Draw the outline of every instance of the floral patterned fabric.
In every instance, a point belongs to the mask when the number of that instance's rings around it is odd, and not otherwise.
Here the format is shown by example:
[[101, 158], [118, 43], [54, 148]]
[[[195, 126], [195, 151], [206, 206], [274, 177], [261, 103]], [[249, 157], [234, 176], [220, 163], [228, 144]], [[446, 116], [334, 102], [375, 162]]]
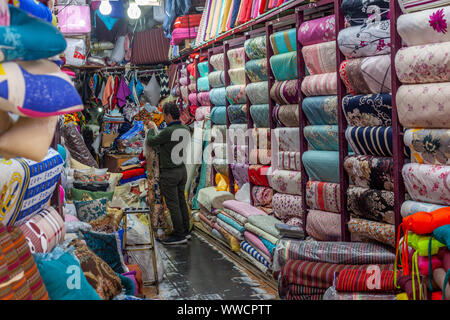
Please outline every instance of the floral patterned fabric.
[[402, 15], [398, 18], [397, 25], [397, 29], [400, 36], [407, 46], [423, 45], [433, 43], [440, 43], [450, 41], [450, 35], [447, 31], [448, 24], [450, 17], [450, 6], [444, 6], [446, 7], [425, 10], [421, 11]]
[[226, 123], [226, 107], [224, 106], [216, 106], [211, 109], [211, 120], [214, 124], [221, 125], [225, 125]]
[[253, 204], [256, 206], [267, 206], [272, 207], [273, 189], [265, 187], [255, 186], [251, 189], [251, 196], [253, 200]]
[[264, 128], [270, 127], [269, 120], [269, 105], [267, 104], [255, 104], [257, 105], [252, 105], [250, 108], [250, 113], [254, 123], [254, 126], [258, 128], [261, 127], [266, 127]]
[[245, 66], [245, 70], [248, 76], [250, 81], [253, 82], [267, 81], [267, 61], [266, 57], [261, 59], [253, 60], [248, 61]]
[[233, 86], [228, 86], [226, 89], [226, 96], [230, 104], [242, 104], [246, 103], [245, 89], [245, 85], [231, 85]]
[[298, 128], [275, 128], [273, 131], [271, 146], [276, 146], [276, 141], [278, 141], [278, 151], [295, 151], [300, 152], [300, 133]]
[[230, 123], [236, 124], [247, 123], [247, 113], [246, 108], [248, 107], [245, 104], [241, 105], [230, 105], [227, 110], [228, 116]]
[[248, 171], [249, 181], [253, 184], [257, 186], [263, 186], [270, 187], [267, 174], [270, 167], [269, 166], [259, 165], [251, 165], [248, 167]]
[[395, 248], [395, 227], [394, 225], [378, 222], [363, 219], [355, 218], [351, 218], [348, 224], [348, 228], [352, 235], [361, 238], [361, 240], [377, 241], [391, 246]]
[[298, 103], [298, 80], [289, 80], [287, 81], [275, 81], [270, 91], [270, 95], [272, 99], [274, 99], [277, 103], [281, 105]]
[[386, 93], [389, 93], [391, 89], [390, 66], [390, 55], [382, 55], [380, 56], [370, 57], [366, 58], [352, 59], [345, 62], [345, 75], [342, 71], [342, 67], [340, 70], [340, 74], [341, 78], [347, 77], [345, 81], [348, 91], [354, 94]]
[[301, 169], [301, 159], [300, 152], [290, 151], [279, 151], [278, 154], [278, 162], [273, 161], [272, 163], [272, 167], [284, 170], [289, 170], [300, 171]]
[[267, 104], [269, 99], [268, 94], [268, 82], [266, 81], [262, 81], [264, 82], [260, 82], [250, 83], [247, 85], [245, 90], [248, 97], [251, 103], [256, 105], [257, 104]]
[[414, 213], [423, 211], [426, 212], [431, 212], [444, 207], [446, 206], [440, 205], [427, 203], [408, 200], [404, 202], [403, 203], [401, 209], [401, 215], [403, 218], [410, 215], [414, 214]]
[[291, 52], [288, 52], [280, 54], [275, 55], [270, 58], [270, 63], [273, 74], [276, 80], [281, 81], [295, 79], [297, 78], [297, 54], [296, 50]]
[[402, 174], [406, 189], [413, 200], [423, 202], [445, 205], [450, 206], [450, 183], [449, 178], [450, 170], [450, 166], [411, 163], [409, 164], [405, 164], [402, 169]]
[[207, 78], [212, 89], [213, 88], [220, 88], [225, 86], [225, 72], [223, 71], [214, 71], [210, 73]]
[[386, 93], [384, 94], [373, 94], [352, 96], [348, 95], [343, 98], [342, 105], [347, 122], [351, 126], [391, 126], [392, 113], [391, 94]]
[[210, 59], [210, 63], [213, 67], [215, 71], [224, 71], [224, 54], [222, 53], [218, 54], [216, 54], [211, 56]]
[[366, 57], [380, 55], [385, 55], [390, 53], [390, 20], [385, 20], [378, 23], [373, 23], [366, 25], [349, 27], [342, 30], [340, 32], [337, 39], [340, 50], [348, 59], [353, 58]]
[[313, 150], [320, 150], [337, 151], [339, 150], [338, 135], [338, 125], [316, 125], [314, 126], [306, 126], [304, 129], [304, 136]]
[[270, 35], [270, 40], [271, 46], [273, 50], [274, 55], [290, 52], [296, 51], [296, 29], [295, 28], [287, 30], [276, 32]]
[[302, 44], [304, 46], [335, 40], [336, 37], [335, 32], [335, 14], [328, 16], [303, 22], [300, 26], [298, 35], [298, 39]]
[[85, 201], [73, 201], [76, 208], [78, 219], [83, 222], [89, 222], [97, 219], [107, 214], [107, 206], [108, 198], [102, 198], [100, 199]]
[[195, 116], [196, 121], [201, 121], [205, 119], [205, 117], [210, 115], [211, 106], [201, 106], [196, 109]]
[[404, 127], [411, 128], [450, 128], [450, 82], [423, 84], [407, 85], [403, 85], [399, 87], [396, 97], [399, 121]]
[[397, 53], [395, 59], [396, 72], [399, 79], [402, 83], [412, 84], [421, 83], [446, 82], [450, 81], [450, 60], [449, 56], [450, 48], [450, 42], [446, 42], [442, 43], [432, 44], [401, 48]]
[[230, 69], [240, 68], [244, 68], [245, 64], [245, 51], [244, 47], [239, 47], [241, 48], [232, 49], [227, 52], [227, 54], [229, 61]]
[[231, 164], [232, 173], [236, 183], [240, 189], [242, 185], [249, 182], [248, 167], [250, 167], [246, 164], [233, 163], [235, 164]]
[[223, 88], [213, 88], [209, 93], [210, 100], [212, 105], [226, 106], [226, 88], [222, 87]]
[[393, 191], [394, 184], [393, 169], [393, 158], [389, 157], [378, 157], [366, 155], [353, 155], [345, 158], [344, 163], [344, 167], [351, 180], [356, 186], [373, 189]]
[[291, 105], [284, 105], [280, 106], [277, 110], [277, 117], [282, 124], [287, 127], [298, 127], [299, 125], [299, 109], [298, 104], [293, 104]]
[[312, 125], [333, 125], [337, 124], [337, 96], [316, 96], [314, 97], [307, 97], [303, 99], [302, 106], [303, 111], [311, 124]]
[[232, 69], [228, 70], [229, 75], [230, 79], [232, 85], [240, 85], [245, 84], [245, 68], [235, 68], [237, 69]]
[[449, 157], [450, 157], [450, 129], [408, 129], [404, 135], [404, 142], [411, 150], [411, 161], [417, 163], [434, 164], [449, 165], [450, 163]]
[[210, 92], [201, 92], [197, 94], [197, 98], [200, 105], [206, 106], [210, 106], [211, 105], [210, 96]]
[[247, 55], [250, 60], [258, 59], [266, 57], [266, 36], [264, 35], [258, 37], [246, 40], [244, 44], [244, 48]]
[[385, 20], [389, 19], [389, 10], [390, 12], [389, 2], [384, 0], [377, 0], [368, 2], [361, 0], [343, 0], [341, 6], [341, 8], [347, 22], [352, 26], [365, 24], [370, 23], [374, 20]]
[[311, 181], [311, 180], [307, 182], [306, 191], [306, 202], [309, 208], [323, 211], [340, 213], [340, 188], [339, 184], [316, 181]]
[[310, 179], [311, 180], [327, 182], [335, 183], [339, 183], [339, 152], [333, 151], [316, 151], [310, 150], [305, 152], [302, 156], [302, 162]]
[[365, 219], [392, 224], [395, 224], [394, 213], [394, 195], [393, 191], [379, 190], [357, 187], [350, 187], [347, 191], [348, 200], [347, 202], [348, 210], [353, 213], [352, 216]]
[[276, 191], [282, 193], [288, 194], [301, 195], [301, 171], [275, 170], [272, 174], [269, 179], [269, 183], [272, 188]]
[[276, 216], [280, 219], [284, 220], [289, 217], [302, 217], [302, 200], [301, 196], [297, 195], [293, 195], [280, 193], [274, 193], [272, 200], [272, 206], [274, 210]]
[[302, 47], [302, 52], [307, 69], [310, 75], [335, 72], [336, 68], [336, 46], [335, 41], [331, 41]]
[[302, 82], [301, 87], [302, 92], [307, 96], [312, 96], [335, 95], [337, 92], [337, 81], [336, 74], [334, 71], [333, 73], [329, 73], [314, 75], [306, 76]]
[[306, 230], [309, 236], [319, 241], [339, 241], [341, 237], [341, 218], [339, 214], [317, 210], [309, 210], [307, 215]]

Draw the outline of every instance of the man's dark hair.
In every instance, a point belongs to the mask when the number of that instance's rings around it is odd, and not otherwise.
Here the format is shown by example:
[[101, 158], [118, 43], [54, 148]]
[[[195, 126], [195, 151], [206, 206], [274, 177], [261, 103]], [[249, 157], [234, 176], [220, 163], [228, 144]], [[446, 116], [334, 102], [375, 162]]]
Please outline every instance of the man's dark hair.
[[179, 108], [177, 104], [173, 102], [169, 102], [163, 105], [163, 112], [165, 115], [169, 115], [170, 114], [174, 120], [179, 120], [180, 116], [180, 112]]

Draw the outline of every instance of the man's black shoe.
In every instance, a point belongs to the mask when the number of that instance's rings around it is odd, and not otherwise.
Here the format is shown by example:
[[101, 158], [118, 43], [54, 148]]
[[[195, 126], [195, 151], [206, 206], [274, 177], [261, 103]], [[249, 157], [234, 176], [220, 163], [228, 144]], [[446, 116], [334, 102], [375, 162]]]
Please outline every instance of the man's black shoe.
[[169, 236], [167, 239], [160, 241], [164, 244], [169, 245], [186, 244], [187, 242], [186, 238], [185, 237], [181, 237]]

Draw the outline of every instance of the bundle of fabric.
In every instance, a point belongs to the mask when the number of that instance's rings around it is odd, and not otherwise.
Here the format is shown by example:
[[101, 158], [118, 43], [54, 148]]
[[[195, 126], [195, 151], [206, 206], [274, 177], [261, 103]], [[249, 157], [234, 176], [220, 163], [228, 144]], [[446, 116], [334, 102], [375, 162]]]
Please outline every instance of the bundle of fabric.
[[199, 191], [198, 202], [209, 211], [212, 211], [212, 208], [219, 209], [223, 208], [225, 202], [229, 200], [234, 199], [234, 195], [228, 192], [224, 191], [217, 191], [215, 186], [211, 187], [204, 188]]
[[129, 170], [122, 172], [122, 177], [119, 182], [119, 185], [121, 185], [132, 182], [135, 182], [142, 179], [146, 179], [147, 177], [144, 168], [138, 168], [140, 169], [135, 169]]
[[247, 220], [244, 226], [246, 230], [257, 235], [275, 245], [280, 237], [281, 237], [278, 230], [275, 225], [282, 222], [275, 217], [264, 214], [262, 215], [250, 215]]

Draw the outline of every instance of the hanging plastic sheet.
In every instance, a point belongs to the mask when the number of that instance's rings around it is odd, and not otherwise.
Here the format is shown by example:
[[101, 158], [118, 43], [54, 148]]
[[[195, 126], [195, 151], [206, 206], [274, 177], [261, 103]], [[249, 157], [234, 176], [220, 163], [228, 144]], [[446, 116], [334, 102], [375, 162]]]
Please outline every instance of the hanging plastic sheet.
[[233, 86], [228, 86], [226, 89], [226, 96], [230, 104], [242, 104], [246, 103], [245, 89], [245, 85], [231, 85]]
[[257, 105], [252, 105], [250, 108], [250, 113], [254, 123], [255, 128], [266, 127], [264, 128], [270, 127], [269, 118], [269, 105], [267, 104], [255, 104]]
[[389, 10], [390, 12], [389, 2], [382, 0], [377, 0], [368, 2], [361, 0], [343, 0], [341, 6], [342, 12], [344, 15], [347, 22], [352, 26], [361, 25], [377, 21], [381, 21], [389, 19]]
[[230, 65], [229, 69], [244, 68], [245, 66], [245, 52], [244, 47], [239, 47], [241, 48], [232, 49], [227, 52], [227, 54], [229, 61], [229, 65]]
[[247, 113], [246, 108], [248, 107], [244, 104], [239, 104], [235, 105], [230, 105], [227, 110], [228, 116], [230, 123], [236, 124], [240, 124], [247, 123]]
[[251, 82], [256, 82], [267, 81], [267, 61], [266, 57], [261, 59], [253, 60], [248, 61], [245, 66], [245, 70]]
[[411, 161], [416, 163], [433, 164], [450, 165], [450, 129], [408, 129], [404, 135], [404, 142], [411, 150]]
[[450, 6], [444, 6], [446, 7], [430, 9], [402, 15], [398, 18], [397, 25], [397, 29], [399, 34], [406, 45], [409, 46], [422, 45], [434, 43], [441, 43], [450, 41], [450, 35], [447, 31], [447, 22], [450, 18]]
[[409, 200], [408, 200], [404, 202], [403, 203], [401, 207], [401, 215], [403, 218], [407, 216], [411, 215], [417, 212], [431, 212], [441, 208], [445, 207], [444, 205], [440, 205], [428, 203]]
[[336, 68], [336, 46], [335, 41], [330, 41], [328, 42], [320, 43], [308, 46], [304, 46], [302, 49], [302, 53], [304, 58], [305, 64], [310, 75], [335, 72]]
[[225, 106], [226, 104], [226, 90], [223, 86], [222, 88], [213, 88], [209, 93], [211, 104], [215, 105], [216, 106]]
[[337, 39], [340, 50], [345, 56], [348, 59], [363, 57], [367, 57], [379, 55], [386, 55], [390, 53], [390, 20], [385, 20], [378, 23], [373, 23], [366, 25], [349, 27], [340, 31]]
[[225, 125], [226, 125], [226, 107], [224, 106], [216, 106], [211, 109], [211, 120], [214, 124]]
[[215, 159], [217, 158], [213, 159], [213, 166], [217, 173], [219, 173], [226, 177], [228, 177], [228, 165], [226, 161], [226, 159]]
[[308, 97], [304, 98], [302, 104], [302, 108], [311, 125], [333, 125], [337, 124], [337, 96], [316, 96], [314, 97]]
[[197, 80], [197, 85], [198, 91], [203, 92], [209, 91], [210, 89], [208, 77], [204, 76], [206, 77], [202, 77]]
[[219, 159], [226, 159], [227, 153], [227, 149], [226, 151], [227, 145], [226, 143], [220, 143], [216, 142], [211, 144], [212, 146], [212, 150], [214, 153], [214, 158]]
[[257, 37], [253, 38], [252, 38], [245, 41], [244, 46], [245, 51], [247, 55], [250, 60], [260, 59], [266, 57], [266, 37], [265, 35]]
[[450, 48], [450, 42], [443, 42], [445, 43], [440, 43], [416, 46], [402, 48], [396, 53], [395, 62], [396, 72], [399, 79], [402, 83], [409, 84], [425, 83], [446, 82], [450, 81], [450, 60], [449, 56]]
[[335, 95], [337, 92], [337, 83], [336, 72], [332, 73], [328, 73], [315, 75], [306, 76], [302, 82], [301, 87], [302, 92], [307, 96], [314, 96]]
[[338, 132], [338, 125], [316, 125], [314, 126], [306, 126], [304, 129], [304, 135], [309, 144], [312, 148], [314, 150], [335, 151], [339, 151]]
[[290, 104], [298, 103], [298, 80], [289, 80], [287, 81], [275, 81], [270, 91], [271, 98], [275, 100], [279, 105]]
[[359, 187], [350, 187], [347, 191], [348, 200], [347, 205], [349, 211], [353, 213], [352, 216], [365, 219], [392, 224], [395, 224], [394, 213], [394, 193], [391, 191], [371, 189]]
[[362, 219], [356, 218], [351, 218], [348, 224], [348, 228], [352, 235], [359, 237], [362, 241], [375, 241], [383, 243], [392, 247], [395, 247], [395, 227], [394, 225]]
[[434, 165], [410, 163], [403, 166], [402, 173], [406, 189], [413, 200], [423, 202], [445, 205], [450, 206], [450, 183], [449, 179], [450, 175], [450, 166]]
[[216, 124], [212, 126], [211, 133], [211, 141], [214, 142], [225, 143], [226, 141], [226, 129], [227, 129], [225, 124], [221, 125], [218, 125]]
[[306, 230], [309, 236], [310, 236], [316, 240], [323, 241], [339, 241], [341, 237], [341, 218], [340, 214], [335, 213], [316, 210], [309, 210], [307, 215]]
[[234, 69], [231, 69], [228, 71], [230, 79], [232, 85], [241, 85], [245, 84], [245, 68], [238, 68]]
[[223, 71], [214, 71], [210, 73], [207, 78], [212, 89], [213, 88], [220, 88], [225, 86], [225, 72]]
[[183, 100], [184, 103], [187, 104], [188, 104], [189, 99], [188, 101], [189, 92], [187, 86], [181, 86], [180, 88], [181, 96]]
[[251, 103], [256, 105], [257, 104], [267, 104], [268, 102], [268, 84], [267, 80], [262, 82], [257, 82], [248, 84], [245, 89], [247, 95]]
[[336, 39], [335, 32], [335, 14], [328, 16], [303, 22], [300, 26], [298, 36], [299, 41], [301, 42], [303, 46], [307, 46], [315, 44], [334, 40]]
[[391, 89], [390, 55], [382, 55], [371, 57], [346, 60], [342, 63], [339, 71], [340, 75], [346, 86], [349, 93], [353, 95], [358, 94], [385, 93], [389, 93]]
[[294, 28], [289, 30], [281, 31], [277, 32], [271, 35], [270, 36], [270, 40], [271, 46], [275, 55], [290, 52], [297, 51], [296, 42], [296, 29]]
[[367, 155], [355, 155], [349, 156], [344, 160], [344, 168], [355, 185], [360, 187], [383, 190], [393, 191], [394, 182], [393, 171], [394, 166], [392, 157], [378, 157]]
[[274, 170], [269, 178], [269, 183], [272, 188], [276, 191], [282, 193], [298, 195], [301, 195], [301, 171], [279, 170]]
[[340, 211], [340, 189], [339, 184], [326, 182], [314, 181], [307, 181], [306, 192], [306, 202], [309, 208], [323, 211], [339, 213]]
[[382, 94], [372, 94], [352, 96], [348, 95], [343, 98], [342, 105], [347, 122], [351, 126], [391, 126], [392, 113], [391, 94], [389, 93]]
[[302, 162], [310, 179], [311, 180], [336, 183], [339, 183], [339, 152], [331, 151], [315, 151], [309, 150], [304, 153], [302, 157]]
[[409, 85], [403, 85], [399, 87], [396, 97], [399, 121], [404, 127], [411, 128], [450, 128], [450, 82], [444, 82], [442, 83], [421, 84]]
[[297, 78], [297, 51], [294, 51], [275, 55], [270, 58], [270, 63], [273, 74], [276, 80], [281, 81], [289, 80]]

